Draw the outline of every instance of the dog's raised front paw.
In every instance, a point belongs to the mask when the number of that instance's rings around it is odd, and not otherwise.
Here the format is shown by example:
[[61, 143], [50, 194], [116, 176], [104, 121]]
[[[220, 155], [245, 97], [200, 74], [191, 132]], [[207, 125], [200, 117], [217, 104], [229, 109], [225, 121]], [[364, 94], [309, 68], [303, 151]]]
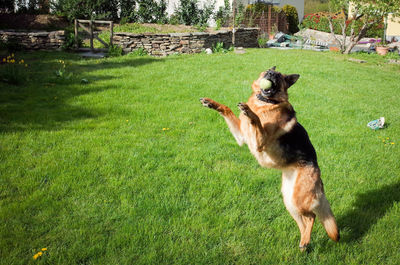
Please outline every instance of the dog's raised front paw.
[[243, 113], [244, 114], [247, 116], [250, 116], [248, 115], [252, 112], [251, 111], [247, 104], [245, 103], [239, 102], [241, 103], [238, 103], [237, 107], [238, 105], [238, 107]]
[[217, 107], [217, 106], [214, 101], [208, 98], [200, 98], [200, 101], [203, 106], [206, 107], [213, 109], [216, 109]]

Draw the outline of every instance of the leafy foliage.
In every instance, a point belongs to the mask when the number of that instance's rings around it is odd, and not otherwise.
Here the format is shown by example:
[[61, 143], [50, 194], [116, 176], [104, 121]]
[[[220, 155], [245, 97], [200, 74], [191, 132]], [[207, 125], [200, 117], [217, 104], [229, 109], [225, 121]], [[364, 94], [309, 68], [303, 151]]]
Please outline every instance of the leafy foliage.
[[[62, 47], [63, 50], [69, 50], [75, 47], [75, 37], [74, 30], [70, 27], [65, 30], [65, 39], [64, 43]], [[77, 47], [81, 47], [83, 43], [82, 37], [78, 34], [78, 39], [77, 37], [78, 43]]]
[[268, 38], [264, 35], [262, 35], [258, 37], [257, 41], [260, 48], [265, 48], [268, 41]]
[[198, 25], [202, 26], [207, 25], [208, 20], [213, 14], [215, 3], [213, 2], [204, 3], [201, 9], [199, 6], [198, 0], [180, 0], [179, 5], [175, 11], [175, 13], [179, 19], [180, 23], [187, 25]]
[[[328, 16], [332, 16], [332, 21], [335, 34], [342, 34], [341, 30], [340, 23], [344, 16], [343, 12], [339, 12], [332, 14], [328, 12], [318, 12], [320, 13], [311, 14], [307, 15], [303, 20], [302, 25], [306, 28], [317, 30], [325, 32], [330, 32], [330, 29]], [[365, 35], [367, 37], [378, 37], [383, 35], [384, 27], [383, 19], [381, 22], [375, 24], [372, 28], [368, 29]], [[360, 30], [364, 21], [360, 20], [354, 23], [355, 30]], [[349, 35], [351, 33], [351, 29], [347, 27], [346, 31], [346, 35]]]
[[[339, 24], [339, 29], [341, 30], [342, 34], [341, 38], [334, 36], [335, 40], [340, 48], [342, 53], [349, 53], [359, 40], [367, 34], [368, 30], [380, 24], [382, 20], [387, 18], [388, 14], [390, 13], [395, 17], [400, 16], [400, 6], [397, 0], [378, 1], [372, 0], [363, 0], [351, 1], [351, 5], [349, 5], [349, 1], [345, 0], [330, 0], [330, 9], [333, 11], [343, 11], [344, 15], [342, 18], [338, 18], [338, 23], [334, 24], [334, 16], [330, 15], [328, 17], [329, 26], [332, 34], [337, 30]], [[350, 36], [350, 42], [346, 42], [346, 35]], [[360, 27], [356, 24], [360, 23]], [[348, 34], [348, 29], [351, 32]], [[383, 34], [383, 40], [385, 37]], [[349, 10], [352, 12], [347, 12]]]
[[110, 45], [108, 50], [108, 54], [107, 52], [108, 57], [117, 57], [122, 55], [123, 53], [123, 51], [121, 47], [117, 45]]
[[284, 5], [282, 8], [282, 10], [285, 14], [287, 18], [287, 21], [289, 25], [289, 32], [293, 34], [299, 31], [298, 25], [299, 23], [298, 13], [296, 8], [294, 6], [290, 5]]
[[144, 56], [148, 55], [147, 49], [146, 51], [143, 47], [141, 47], [129, 53], [129, 55], [134, 56]]
[[222, 26], [227, 26], [229, 22], [229, 19], [231, 15], [231, 7], [229, 1], [230, 0], [224, 0], [224, 6], [220, 6], [217, 12], [215, 13], [214, 18], [216, 22], [217, 26], [217, 28], [220, 28]]
[[120, 7], [121, 11], [120, 16], [121, 19], [120, 23], [123, 24], [129, 22], [133, 22], [137, 21], [136, 2], [136, 0], [120, 0]]
[[[260, 15], [264, 12], [264, 13], [268, 12], [268, 7], [269, 9], [270, 4], [262, 2], [255, 2], [257, 3], [247, 5], [246, 8], [246, 13], [253, 13]], [[272, 11], [277, 13], [281, 12], [281, 10], [280, 8], [276, 6], [272, 6]]]
[[155, 0], [138, 0], [138, 5], [139, 5], [137, 13], [138, 15], [138, 21], [144, 23], [165, 23], [168, 21], [166, 12], [167, 4], [165, 0], [161, 0], [158, 2]]
[[232, 46], [228, 47], [230, 48], [225, 48], [225, 46], [223, 42], [218, 42], [214, 44], [212, 48], [213, 53], [227, 53], [234, 50], [234, 47]]
[[60, 15], [66, 16], [70, 21], [74, 20], [75, 18], [82, 19], [109, 19], [114, 20], [118, 19], [118, 0], [52, 0], [51, 4], [54, 10]]

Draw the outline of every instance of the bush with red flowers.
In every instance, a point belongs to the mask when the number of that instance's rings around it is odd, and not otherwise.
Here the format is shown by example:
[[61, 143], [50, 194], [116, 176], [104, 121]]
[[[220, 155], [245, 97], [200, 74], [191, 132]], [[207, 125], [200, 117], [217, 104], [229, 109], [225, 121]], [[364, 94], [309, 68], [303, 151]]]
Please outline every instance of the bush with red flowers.
[[[327, 32], [331, 33], [329, 25], [328, 16], [330, 16], [333, 18], [333, 22], [334, 30], [335, 34], [342, 34], [342, 30], [340, 24], [343, 20], [344, 14], [340, 12], [336, 13], [319, 12], [319, 13], [310, 14], [305, 16], [302, 23], [303, 27], [320, 31]], [[379, 37], [383, 35], [384, 25], [382, 19], [382, 23], [368, 30], [365, 37]], [[356, 33], [362, 26], [362, 20], [355, 21]], [[346, 33], [347, 35], [351, 35], [350, 34], [351, 27], [348, 27]], [[352, 21], [347, 20], [346, 22], [347, 26]]]

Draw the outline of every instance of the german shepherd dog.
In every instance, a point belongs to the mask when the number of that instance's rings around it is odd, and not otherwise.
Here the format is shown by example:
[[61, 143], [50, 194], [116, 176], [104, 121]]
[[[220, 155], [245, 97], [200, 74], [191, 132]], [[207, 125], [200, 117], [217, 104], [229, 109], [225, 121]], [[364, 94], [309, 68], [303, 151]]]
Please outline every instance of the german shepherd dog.
[[[334, 241], [338, 241], [340, 237], [337, 225], [329, 203], [325, 196], [315, 150], [306, 131], [301, 124], [297, 122], [294, 109], [288, 100], [288, 88], [294, 84], [300, 76], [297, 74], [285, 75], [275, 71], [276, 66], [266, 71], [261, 73], [258, 79], [253, 82], [252, 87], [253, 92], [247, 103], [239, 103], [238, 106], [241, 111], [239, 118], [235, 116], [231, 109], [209, 98], [201, 98], [200, 100], [203, 106], [216, 110], [223, 116], [231, 132], [239, 145], [247, 144], [251, 152], [262, 167], [278, 169], [282, 171], [282, 193], [285, 206], [299, 227], [301, 238], [299, 246], [302, 251], [306, 249], [310, 242], [312, 229], [316, 215], [320, 219], [329, 237]], [[264, 78], [269, 80], [271, 85], [268, 89], [260, 89], [260, 81]]]

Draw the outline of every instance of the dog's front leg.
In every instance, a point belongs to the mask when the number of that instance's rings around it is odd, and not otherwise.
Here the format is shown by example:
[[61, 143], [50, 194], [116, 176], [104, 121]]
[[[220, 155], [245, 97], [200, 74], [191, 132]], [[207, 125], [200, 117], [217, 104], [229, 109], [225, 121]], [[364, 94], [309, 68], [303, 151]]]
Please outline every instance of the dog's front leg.
[[253, 112], [247, 104], [243, 103], [239, 103], [238, 106], [242, 113], [249, 118], [252, 125], [254, 126], [256, 134], [257, 151], [261, 152], [265, 146], [265, 142], [266, 136], [260, 120], [258, 116]]
[[242, 146], [244, 142], [244, 138], [240, 130], [240, 121], [235, 115], [230, 108], [211, 99], [207, 98], [201, 98], [200, 101], [201, 102], [203, 106], [213, 109], [219, 112], [224, 118], [232, 134], [239, 145], [240, 146]]

